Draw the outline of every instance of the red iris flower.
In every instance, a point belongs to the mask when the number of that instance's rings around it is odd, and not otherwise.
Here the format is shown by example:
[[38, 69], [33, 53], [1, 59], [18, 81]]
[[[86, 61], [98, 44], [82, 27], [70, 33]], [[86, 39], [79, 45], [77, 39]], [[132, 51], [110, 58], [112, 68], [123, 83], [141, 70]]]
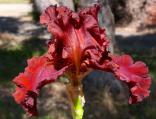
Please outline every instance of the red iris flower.
[[20, 73], [13, 81], [17, 86], [15, 93], [13, 95], [17, 103], [21, 104], [27, 112], [31, 115], [37, 115], [36, 102], [37, 104], [37, 97], [41, 88], [45, 85], [55, 81], [58, 77], [64, 74], [68, 76], [73, 85], [78, 86], [81, 82], [82, 76], [91, 69], [101, 70], [106, 71], [112, 72], [118, 75], [121, 80], [126, 82], [130, 88], [131, 92], [130, 103], [141, 101], [145, 97], [149, 95], [148, 89], [150, 84], [150, 79], [147, 68], [144, 63], [140, 62], [133, 64], [133, 60], [129, 56], [115, 57], [112, 58], [109, 54], [108, 49], [109, 43], [105, 33], [105, 29], [99, 26], [97, 16], [99, 8], [99, 5], [95, 5], [92, 7], [86, 8], [77, 13], [71, 10], [66, 7], [61, 6], [59, 7], [55, 6], [51, 6], [47, 8], [40, 18], [40, 23], [47, 26], [48, 30], [52, 35], [53, 37], [48, 44], [49, 50], [42, 56], [38, 57], [34, 57], [28, 61], [28, 65], [25, 70], [24, 73]]

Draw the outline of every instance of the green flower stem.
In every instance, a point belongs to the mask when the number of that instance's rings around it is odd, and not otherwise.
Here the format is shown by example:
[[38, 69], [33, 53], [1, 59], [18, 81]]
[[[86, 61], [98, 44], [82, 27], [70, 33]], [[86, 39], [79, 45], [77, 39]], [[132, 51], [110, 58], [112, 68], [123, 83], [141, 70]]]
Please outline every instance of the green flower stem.
[[71, 81], [70, 83], [66, 85], [67, 92], [69, 101], [71, 102], [71, 107], [72, 115], [73, 119], [81, 119], [83, 118], [84, 108], [83, 110], [84, 101], [84, 97], [81, 84], [80, 80], [76, 79], [78, 78], [72, 78], [75, 80], [69, 80]]
[[74, 102], [73, 107], [73, 119], [82, 119], [83, 117], [84, 110], [83, 107], [83, 103], [82, 98], [84, 97], [79, 96], [74, 100], [73, 104]]

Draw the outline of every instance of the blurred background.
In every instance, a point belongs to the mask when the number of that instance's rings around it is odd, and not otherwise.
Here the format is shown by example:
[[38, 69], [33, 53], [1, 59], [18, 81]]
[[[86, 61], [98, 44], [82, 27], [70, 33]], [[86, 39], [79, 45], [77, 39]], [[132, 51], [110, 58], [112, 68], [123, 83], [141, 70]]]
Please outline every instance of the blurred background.
[[[108, 38], [110, 38], [112, 43], [110, 50], [118, 54], [124, 54], [124, 53], [132, 55], [135, 60], [143, 60], [149, 66], [150, 74], [152, 78], [151, 94], [149, 98], [140, 103], [133, 105], [127, 105], [127, 95], [126, 87], [120, 82], [109, 80], [109, 78], [114, 79], [108, 74], [101, 74], [101, 72], [92, 73], [91, 76], [86, 77], [83, 83], [84, 85], [84, 91], [86, 99], [84, 119], [156, 119], [156, 1], [154, 0], [98, 0], [102, 5], [99, 15], [99, 23], [106, 28]], [[46, 41], [49, 40], [50, 36], [46, 31], [44, 27], [39, 24], [39, 15], [45, 8], [51, 4], [65, 5], [76, 11], [97, 2], [96, 0], [0, 0], [0, 119], [67, 119], [71, 119], [70, 106], [69, 102], [67, 100], [67, 95], [65, 91], [65, 86], [63, 83], [57, 82], [45, 87], [42, 91], [38, 101], [39, 117], [32, 118], [28, 117], [20, 106], [16, 104], [11, 95], [15, 88], [11, 81], [19, 72], [23, 71], [26, 65], [26, 60], [34, 56], [38, 56], [42, 54], [47, 50]], [[100, 77], [104, 77], [108, 77], [104, 80]], [[92, 79], [89, 84], [88, 79]], [[93, 88], [85, 88], [87, 86]]]

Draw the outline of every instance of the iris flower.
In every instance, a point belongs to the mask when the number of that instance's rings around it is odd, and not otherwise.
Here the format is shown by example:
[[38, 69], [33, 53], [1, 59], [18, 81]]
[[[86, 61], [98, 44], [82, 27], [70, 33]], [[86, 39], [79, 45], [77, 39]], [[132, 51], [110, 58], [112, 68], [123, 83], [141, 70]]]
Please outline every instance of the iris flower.
[[149, 89], [151, 82], [147, 66], [143, 62], [139, 61], [134, 63], [133, 59], [129, 55], [117, 56], [112, 55], [109, 51], [109, 40], [106, 35], [105, 28], [101, 28], [99, 25], [97, 16], [100, 6], [95, 4], [94, 6], [86, 8], [81, 10], [77, 13], [64, 6], [56, 7], [58, 6], [50, 6], [44, 11], [40, 17], [40, 23], [47, 26], [48, 32], [52, 34], [52, 38], [48, 44], [48, 51], [42, 56], [38, 57], [34, 57], [28, 60], [28, 66], [26, 67], [24, 72], [15, 77], [13, 81], [16, 85], [16, 90], [13, 94], [14, 99], [17, 103], [22, 105], [25, 110], [31, 115], [37, 115], [37, 110], [36, 106], [37, 102], [37, 98], [42, 87], [55, 81], [61, 76], [64, 75], [68, 77], [71, 86], [70, 91], [74, 90], [71, 97], [73, 100], [81, 94], [81, 82], [84, 76], [92, 70], [100, 70], [104, 71], [111, 72], [115, 75], [117, 79], [122, 81], [129, 86], [130, 94], [129, 103], [134, 103], [142, 101], [145, 97], [149, 96]]

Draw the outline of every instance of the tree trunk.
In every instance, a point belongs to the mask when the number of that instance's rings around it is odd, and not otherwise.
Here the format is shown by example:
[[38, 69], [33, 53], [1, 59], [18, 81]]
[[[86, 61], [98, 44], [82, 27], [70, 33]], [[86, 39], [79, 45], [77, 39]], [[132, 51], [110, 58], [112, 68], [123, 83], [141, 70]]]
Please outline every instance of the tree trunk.
[[33, 3], [36, 9], [39, 13], [43, 12], [48, 6], [57, 4], [59, 7], [59, 5], [63, 5], [68, 7], [73, 10], [74, 10], [74, 5], [72, 0], [33, 0]]
[[127, 26], [129, 22], [130, 25], [131, 24], [137, 28], [141, 27], [139, 28], [145, 27], [149, 25], [156, 25], [156, 1], [154, 0], [114, 0], [110, 0], [111, 2], [111, 7], [115, 16], [115, 20], [119, 25], [123, 25]]

